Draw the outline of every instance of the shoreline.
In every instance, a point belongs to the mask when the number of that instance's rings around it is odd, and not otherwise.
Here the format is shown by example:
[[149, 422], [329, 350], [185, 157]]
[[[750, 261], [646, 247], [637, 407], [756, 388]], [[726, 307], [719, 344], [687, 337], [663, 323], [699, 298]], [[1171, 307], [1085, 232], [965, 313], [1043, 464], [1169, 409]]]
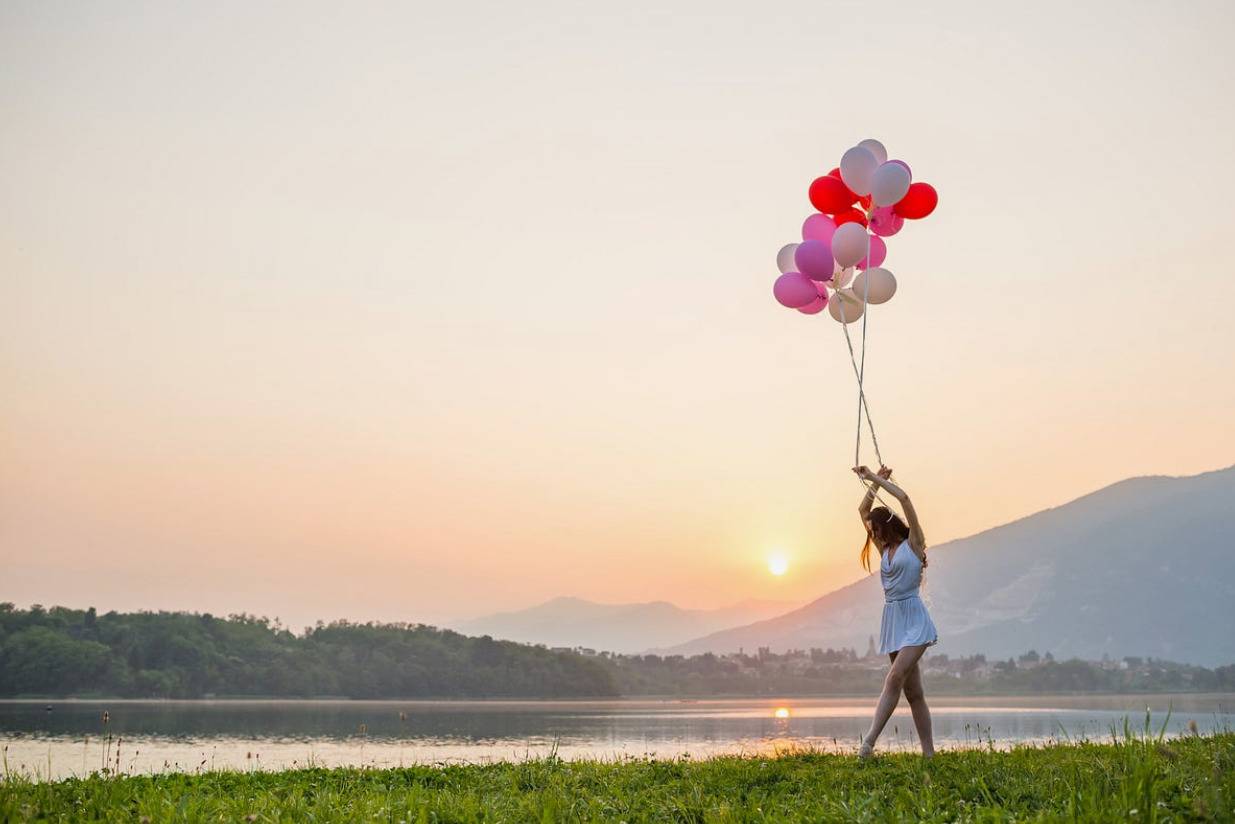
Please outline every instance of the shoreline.
[[[0, 698], [0, 705], [51, 705], [60, 704], [79, 705], [104, 703], [121, 704], [200, 705], [209, 704], [232, 705], [316, 704], [433, 706], [482, 707], [618, 706], [680, 704], [712, 704], [765, 702], [772, 705], [789, 701], [802, 702], [826, 702], [877, 699], [877, 691], [858, 693], [828, 694], [744, 694], [687, 696], [665, 695], [640, 695], [598, 698], [502, 698], [351, 698], [340, 696], [305, 697], [256, 696], [220, 696], [197, 698], [151, 698], [75, 696], [69, 697], [28, 697]], [[1025, 700], [1103, 698], [1168, 698], [1177, 696], [1192, 699], [1229, 698], [1235, 703], [1235, 692], [1185, 691], [1139, 692], [1056, 691], [1052, 692], [959, 693], [927, 691], [931, 703], [943, 706], [956, 701], [985, 701], [1001, 699]]]

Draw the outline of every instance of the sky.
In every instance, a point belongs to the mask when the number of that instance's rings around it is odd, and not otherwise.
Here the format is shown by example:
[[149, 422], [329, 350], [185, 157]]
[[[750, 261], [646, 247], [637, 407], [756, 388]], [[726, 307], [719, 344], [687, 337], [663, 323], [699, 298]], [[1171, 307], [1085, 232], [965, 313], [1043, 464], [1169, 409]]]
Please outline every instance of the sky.
[[[937, 212], [888, 240], [898, 294], [868, 317], [867, 392], [884, 457], [911, 494], [934, 545], [1007, 522], [1133, 475], [1195, 473], [1235, 464], [1233, 279], [1235, 8], [1224, 2], [709, 3], [4, 3], [0, 24], [0, 600], [109, 609], [176, 609], [275, 616], [294, 628], [332, 619], [447, 622], [569, 595], [611, 602], [658, 600], [709, 608], [749, 598], [806, 601], [859, 578], [861, 488], [852, 474], [857, 392], [841, 329], [826, 313], [809, 318], [774, 303], [775, 254], [811, 211], [805, 190], [859, 140], [874, 136], [941, 192]], [[766, 559], [780, 552], [788, 573], [770, 576]]]

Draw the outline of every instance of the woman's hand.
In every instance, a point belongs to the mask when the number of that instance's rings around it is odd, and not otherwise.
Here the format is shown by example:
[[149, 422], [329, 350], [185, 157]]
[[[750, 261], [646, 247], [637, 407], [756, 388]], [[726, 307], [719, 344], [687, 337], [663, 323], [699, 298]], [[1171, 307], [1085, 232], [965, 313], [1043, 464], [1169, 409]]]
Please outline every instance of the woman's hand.
[[864, 480], [872, 481], [876, 478], [886, 480], [890, 478], [892, 474], [892, 469], [886, 466], [881, 466], [877, 473], [872, 473], [868, 467], [863, 465], [852, 468], [852, 471]]

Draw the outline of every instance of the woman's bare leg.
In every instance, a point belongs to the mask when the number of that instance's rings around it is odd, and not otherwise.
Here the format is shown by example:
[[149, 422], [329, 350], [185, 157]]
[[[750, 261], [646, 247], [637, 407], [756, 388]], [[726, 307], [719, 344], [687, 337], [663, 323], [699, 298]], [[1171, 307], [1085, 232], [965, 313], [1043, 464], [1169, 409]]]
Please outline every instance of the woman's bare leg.
[[925, 645], [905, 646], [893, 655], [891, 666], [885, 679], [883, 688], [870, 729], [863, 739], [863, 754], [868, 753], [883, 730], [895, 709], [908, 678], [909, 674], [925, 651]]
[[932, 724], [931, 715], [925, 698], [920, 665], [920, 661], [916, 661], [909, 672], [903, 687], [903, 693], [910, 706], [915, 727], [919, 737], [924, 757], [932, 757], [934, 753]]

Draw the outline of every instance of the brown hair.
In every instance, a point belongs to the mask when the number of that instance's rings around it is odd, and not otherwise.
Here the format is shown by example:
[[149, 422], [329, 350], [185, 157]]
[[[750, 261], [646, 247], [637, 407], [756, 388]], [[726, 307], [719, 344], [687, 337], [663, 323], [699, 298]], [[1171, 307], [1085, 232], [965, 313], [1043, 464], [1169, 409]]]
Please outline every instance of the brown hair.
[[867, 537], [860, 556], [861, 562], [866, 571], [870, 572], [870, 551], [872, 542], [876, 544], [881, 554], [886, 550], [897, 546], [909, 537], [909, 529], [902, 519], [885, 506], [879, 506], [872, 509], [867, 520]]

